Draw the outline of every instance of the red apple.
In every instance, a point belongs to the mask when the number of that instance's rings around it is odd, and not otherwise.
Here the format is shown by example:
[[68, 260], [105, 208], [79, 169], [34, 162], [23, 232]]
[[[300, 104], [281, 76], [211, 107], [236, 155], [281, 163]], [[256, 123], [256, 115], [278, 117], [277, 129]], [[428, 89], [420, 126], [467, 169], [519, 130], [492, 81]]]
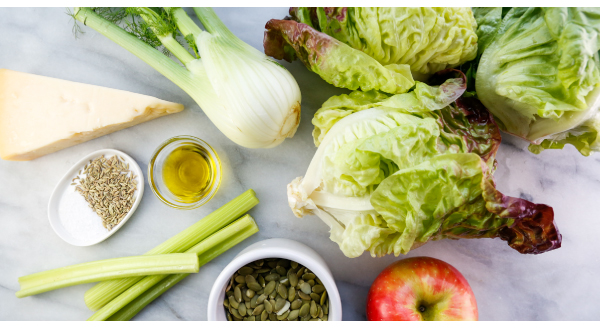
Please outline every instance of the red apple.
[[389, 321], [444, 320], [478, 320], [478, 310], [474, 294], [467, 281], [459, 271], [444, 261], [428, 257], [414, 257], [398, 261], [385, 268], [377, 277], [371, 287], [367, 299], [367, 319], [372, 321], [381, 320]]

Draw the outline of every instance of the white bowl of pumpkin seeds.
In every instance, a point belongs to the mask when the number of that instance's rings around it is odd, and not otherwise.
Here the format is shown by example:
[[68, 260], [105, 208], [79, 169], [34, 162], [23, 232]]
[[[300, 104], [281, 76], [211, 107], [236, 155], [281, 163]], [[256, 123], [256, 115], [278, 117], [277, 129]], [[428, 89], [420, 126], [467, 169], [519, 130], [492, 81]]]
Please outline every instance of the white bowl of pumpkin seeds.
[[342, 308], [339, 293], [332, 275], [324, 259], [311, 248], [294, 240], [275, 238], [258, 242], [241, 251], [221, 273], [213, 285], [208, 302], [208, 321], [246, 320], [253, 321], [264, 320], [287, 321], [291, 320], [304, 321], [342, 321]]

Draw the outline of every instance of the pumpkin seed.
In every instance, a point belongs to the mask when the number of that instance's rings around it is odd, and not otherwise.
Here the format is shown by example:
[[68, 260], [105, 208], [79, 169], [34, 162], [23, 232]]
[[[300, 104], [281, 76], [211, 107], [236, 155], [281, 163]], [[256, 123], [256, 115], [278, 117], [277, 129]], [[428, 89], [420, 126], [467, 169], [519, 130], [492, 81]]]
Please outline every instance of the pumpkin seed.
[[235, 309], [237, 309], [239, 307], [239, 303], [235, 300], [234, 296], [230, 296], [228, 300], [229, 300], [229, 302], [230, 306], [234, 308]]
[[312, 318], [316, 318], [318, 315], [318, 309], [317, 309], [315, 301], [311, 301], [310, 310], [310, 314]]
[[302, 301], [299, 299], [295, 299], [297, 300], [294, 300], [291, 304], [290, 308], [293, 310], [295, 310], [299, 309], [302, 305]]
[[300, 308], [299, 312], [299, 316], [302, 317], [304, 317], [308, 315], [310, 310], [310, 306], [309, 304], [305, 304]]
[[322, 296], [321, 294], [320, 305], [322, 306], [324, 305], [327, 295], [326, 289], [325, 291], [324, 289]]
[[286, 300], [278, 297], [275, 302], [275, 307], [274, 305], [275, 312], [277, 312], [281, 309], [282, 309], [286, 302]]
[[305, 294], [309, 295], [312, 291], [312, 287], [307, 283], [303, 281], [300, 282], [298, 286], [299, 286], [300, 290]]
[[241, 319], [243, 318], [238, 311], [239, 310], [233, 309], [231, 309], [231, 314], [236, 318]]
[[310, 296], [312, 299], [313, 300], [316, 302], [320, 302], [320, 297], [321, 299], [320, 295], [319, 295], [315, 293], [311, 293]]
[[298, 276], [294, 273], [290, 271], [288, 273], [288, 278], [291, 286], [296, 287], [298, 284]]
[[273, 306], [270, 302], [269, 300], [265, 300], [263, 304], [264, 304], [265, 309], [269, 314], [273, 312]]
[[270, 295], [272, 293], [276, 286], [276, 282], [275, 281], [271, 281], [265, 286], [264, 291], [264, 295]]
[[301, 299], [309, 301], [310, 299], [311, 301], [311, 297], [300, 290], [299, 292], [298, 290], [298, 295]]
[[302, 275], [302, 279], [306, 281], [313, 279], [317, 278], [316, 277], [314, 274], [310, 273], [306, 273]]
[[239, 321], [295, 321], [299, 320], [304, 321], [310, 320], [314, 321], [327, 320], [329, 305], [328, 295], [325, 287], [312, 271], [296, 262], [279, 258], [271, 258], [252, 262], [244, 266], [231, 276], [225, 290], [225, 297], [223, 304], [228, 320]]
[[243, 276], [249, 275], [253, 273], [254, 271], [253, 269], [247, 266], [244, 266], [238, 270], [238, 273]]
[[288, 291], [284, 284], [279, 284], [277, 293], [284, 299], [287, 299], [288, 297]]
[[314, 293], [321, 294], [325, 291], [325, 287], [322, 285], [316, 285], [312, 287], [312, 290]]
[[241, 301], [242, 303], [242, 296], [241, 289], [238, 285], [234, 290], [234, 295], [236, 302], [240, 303]]
[[258, 297], [256, 301], [257, 304], [261, 304], [266, 300], [267, 296], [266, 294], [262, 294], [259, 296]]
[[240, 303], [238, 309], [239, 314], [242, 316], [246, 316], [246, 307], [244, 303]]
[[264, 304], [262, 304], [258, 305], [252, 312], [252, 315], [259, 315], [263, 313], [261, 312], [263, 312], [265, 308]]

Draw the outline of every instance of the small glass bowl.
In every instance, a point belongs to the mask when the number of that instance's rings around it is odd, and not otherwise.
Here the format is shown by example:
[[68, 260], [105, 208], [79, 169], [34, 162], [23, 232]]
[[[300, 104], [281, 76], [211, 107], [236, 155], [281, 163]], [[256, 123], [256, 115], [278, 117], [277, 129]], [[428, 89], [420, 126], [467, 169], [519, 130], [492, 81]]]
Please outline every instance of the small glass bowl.
[[[181, 135], [169, 139], [162, 143], [154, 152], [148, 166], [148, 182], [154, 194], [164, 203], [174, 208], [179, 209], [189, 210], [197, 208], [208, 202], [216, 193], [220, 185], [222, 174], [220, 159], [212, 147], [204, 141], [196, 137], [185, 135]], [[189, 203], [180, 201], [167, 187], [163, 180], [163, 166], [166, 159], [171, 152], [180, 147], [186, 145], [195, 145], [199, 146], [205, 150], [205, 155], [212, 160], [208, 161], [210, 173], [210, 182], [211, 188], [205, 191], [203, 194], [199, 195], [197, 201]]]

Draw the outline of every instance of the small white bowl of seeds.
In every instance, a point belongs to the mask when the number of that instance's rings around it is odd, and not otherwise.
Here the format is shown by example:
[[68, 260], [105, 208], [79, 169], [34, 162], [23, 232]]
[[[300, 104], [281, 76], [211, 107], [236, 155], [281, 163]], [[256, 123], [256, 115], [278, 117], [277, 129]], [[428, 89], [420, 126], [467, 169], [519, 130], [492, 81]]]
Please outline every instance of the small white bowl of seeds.
[[221, 273], [213, 285], [208, 302], [208, 321], [342, 321], [342, 308], [339, 293], [332, 275], [324, 259], [311, 248], [294, 240], [275, 238], [258, 242], [241, 251]]
[[142, 198], [144, 185], [143, 174], [138, 164], [128, 155], [120, 151], [112, 149], [103, 149], [87, 155], [70, 168], [56, 186], [50, 198], [48, 209], [48, 215], [51, 226], [58, 236], [68, 243], [77, 246], [88, 246], [100, 243], [112, 235], [121, 228], [134, 213]]

